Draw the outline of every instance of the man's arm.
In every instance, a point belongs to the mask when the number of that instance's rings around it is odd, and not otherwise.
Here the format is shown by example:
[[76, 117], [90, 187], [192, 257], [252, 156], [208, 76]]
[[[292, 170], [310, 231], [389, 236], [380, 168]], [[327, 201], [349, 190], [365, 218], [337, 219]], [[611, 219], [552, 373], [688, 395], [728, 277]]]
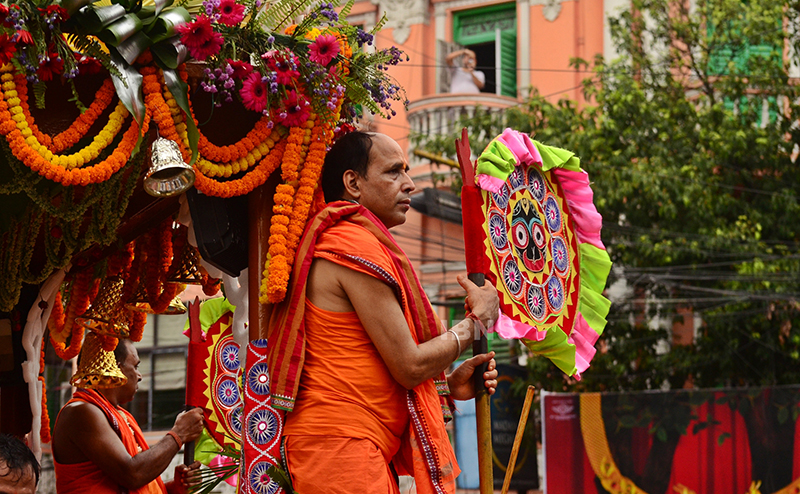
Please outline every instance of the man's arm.
[[[340, 286], [358, 316], [394, 378], [405, 388], [410, 389], [444, 371], [472, 342], [477, 330], [473, 319], [467, 318], [450, 329], [457, 334], [458, 339], [449, 332], [418, 345], [412, 337], [400, 305], [393, 290], [385, 283], [373, 277], [324, 260], [314, 260], [324, 269], [316, 275], [330, 274], [321, 278]], [[498, 315], [499, 307], [496, 292], [488, 284], [482, 289], [463, 277], [458, 280], [467, 291], [467, 305], [486, 326]]]
[[[167, 435], [151, 448], [131, 457], [120, 439], [109, 423], [103, 412], [95, 406], [87, 403], [82, 403], [72, 408], [67, 416], [69, 422], [62, 425], [69, 431], [69, 440], [91, 461], [101, 469], [104, 473], [124, 487], [130, 490], [138, 489], [152, 481], [168, 467], [172, 459], [179, 450], [179, 446], [173, 437]], [[202, 429], [202, 410], [193, 409], [178, 416], [172, 430], [185, 442], [196, 439]], [[119, 426], [128, 427], [124, 422]]]

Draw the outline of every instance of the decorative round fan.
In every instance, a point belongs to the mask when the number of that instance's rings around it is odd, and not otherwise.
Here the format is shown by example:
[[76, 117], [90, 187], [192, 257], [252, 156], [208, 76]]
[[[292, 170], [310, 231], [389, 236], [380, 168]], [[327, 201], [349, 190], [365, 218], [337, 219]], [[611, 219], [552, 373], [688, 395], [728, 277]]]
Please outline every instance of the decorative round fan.
[[233, 315], [227, 311], [219, 320], [209, 327], [204, 347], [203, 394], [205, 401], [203, 405], [205, 422], [208, 431], [220, 446], [229, 445], [240, 450], [239, 440], [242, 432], [242, 423], [243, 401], [241, 394], [241, 369], [239, 356], [240, 348], [233, 338], [231, 323]]
[[489, 262], [484, 271], [489, 282], [497, 288], [501, 304], [501, 317], [495, 329], [504, 338], [521, 338], [534, 353], [548, 357], [565, 373], [578, 377], [588, 366], [595, 352], [593, 345], [603, 330], [610, 303], [601, 295], [612, 263], [600, 239], [602, 220], [593, 203], [587, 174], [580, 168], [579, 160], [569, 151], [544, 145], [519, 132], [508, 129], [490, 143], [477, 160], [476, 181], [481, 190], [480, 209], [484, 222], [481, 237], [483, 241], [481, 255]]

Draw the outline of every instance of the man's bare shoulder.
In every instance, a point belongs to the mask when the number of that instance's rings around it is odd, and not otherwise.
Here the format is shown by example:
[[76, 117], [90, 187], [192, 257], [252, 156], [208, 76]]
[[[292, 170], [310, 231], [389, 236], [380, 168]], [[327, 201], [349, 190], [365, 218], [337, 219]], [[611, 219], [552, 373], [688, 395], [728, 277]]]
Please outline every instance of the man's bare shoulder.
[[[103, 411], [97, 406], [87, 402], [79, 401], [75, 401], [65, 405], [60, 412], [58, 419], [59, 425], [69, 432], [78, 430], [85, 431], [85, 426], [90, 425], [95, 427], [103, 425], [107, 425], [110, 428], [108, 421]], [[70, 427], [70, 424], [82, 424], [81, 428], [77, 429]]]

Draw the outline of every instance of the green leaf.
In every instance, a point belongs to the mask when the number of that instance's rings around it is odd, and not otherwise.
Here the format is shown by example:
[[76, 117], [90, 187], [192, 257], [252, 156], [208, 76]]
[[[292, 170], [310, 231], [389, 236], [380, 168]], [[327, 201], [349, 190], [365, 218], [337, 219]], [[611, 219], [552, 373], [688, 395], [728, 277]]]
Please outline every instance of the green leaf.
[[142, 93], [142, 85], [143, 77], [136, 69], [131, 66], [111, 47], [111, 58], [114, 65], [120, 72], [123, 76], [123, 79], [112, 74], [113, 81], [117, 95], [141, 128], [145, 117], [146, 110]]
[[183, 110], [187, 127], [187, 135], [192, 155], [189, 165], [193, 165], [197, 158], [198, 152], [199, 134], [189, 105], [188, 94], [188, 86], [174, 70], [164, 70], [164, 79], [167, 86], [177, 103], [179, 107]]
[[659, 427], [656, 433], [656, 437], [662, 442], [666, 442], [668, 438], [667, 433], [668, 432], [664, 429], [665, 428]]
[[731, 434], [726, 432], [719, 435], [717, 442], [718, 446], [722, 446], [725, 440], [731, 437]]

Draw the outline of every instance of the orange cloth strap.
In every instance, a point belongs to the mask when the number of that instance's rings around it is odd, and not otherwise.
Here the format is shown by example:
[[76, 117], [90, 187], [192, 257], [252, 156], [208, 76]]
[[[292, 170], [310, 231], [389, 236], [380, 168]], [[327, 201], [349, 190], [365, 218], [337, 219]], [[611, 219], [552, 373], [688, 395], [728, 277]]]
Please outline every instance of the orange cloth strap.
[[[118, 493], [125, 490], [103, 472], [93, 462], [84, 462], [76, 464], [60, 464], [54, 461], [56, 473], [57, 489], [58, 494], [69, 493]], [[92, 404], [101, 409], [122, 442], [128, 453], [133, 456], [149, 448], [139, 426], [131, 414], [124, 409], [114, 406], [101, 394], [95, 390], [79, 389], [68, 403], [80, 401]], [[130, 494], [166, 494], [166, 487], [160, 476], [139, 489], [126, 491]]]
[[[270, 373], [273, 379], [272, 402], [274, 407], [292, 411], [296, 398], [305, 357], [305, 297], [308, 272], [314, 257], [322, 257], [374, 276], [392, 286], [401, 304], [413, 338], [418, 343], [434, 338], [445, 330], [427, 298], [408, 258], [382, 223], [370, 212], [360, 205], [344, 202], [331, 203], [310, 221], [298, 247], [287, 299], [273, 310], [268, 330]], [[436, 380], [429, 379], [408, 392], [406, 403], [410, 429], [404, 434], [400, 449], [393, 461], [398, 473], [415, 476], [418, 494], [455, 492], [455, 477], [460, 473], [443, 423], [451, 417], [452, 406], [444, 372]]]

